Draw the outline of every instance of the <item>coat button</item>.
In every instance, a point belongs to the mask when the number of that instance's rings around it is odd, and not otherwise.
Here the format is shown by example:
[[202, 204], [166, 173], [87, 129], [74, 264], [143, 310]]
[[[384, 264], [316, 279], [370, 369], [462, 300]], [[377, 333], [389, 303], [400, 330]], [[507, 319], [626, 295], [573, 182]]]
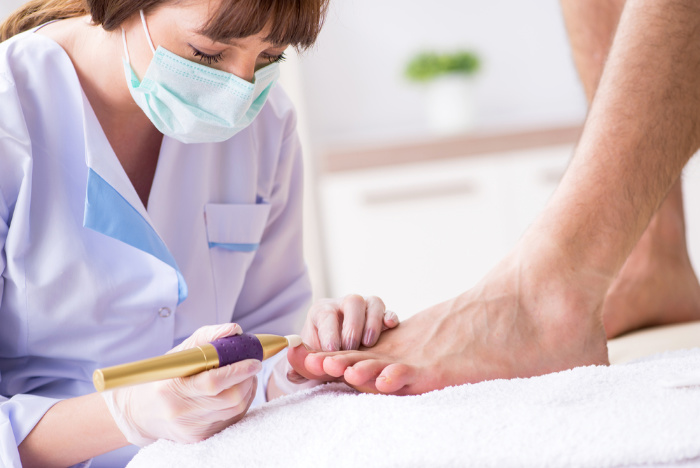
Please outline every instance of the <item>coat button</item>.
[[163, 307], [159, 309], [158, 314], [160, 317], [165, 318], [169, 317], [171, 314], [172, 313], [170, 308], [166, 307]]

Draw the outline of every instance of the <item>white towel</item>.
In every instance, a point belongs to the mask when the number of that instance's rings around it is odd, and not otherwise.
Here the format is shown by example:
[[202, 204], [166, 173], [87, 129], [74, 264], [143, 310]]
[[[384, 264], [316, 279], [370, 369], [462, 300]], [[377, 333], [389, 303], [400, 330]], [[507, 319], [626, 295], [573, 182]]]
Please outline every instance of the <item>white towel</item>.
[[141, 450], [127, 468], [308, 467], [500, 467], [523, 466], [610, 467], [650, 464], [671, 464], [700, 459], [700, 387], [668, 388], [661, 383], [700, 370], [700, 348], [661, 354], [625, 365], [584, 367], [528, 379], [498, 380], [448, 388], [423, 395], [406, 397], [359, 394], [341, 384], [331, 384], [274, 401], [252, 411], [242, 421], [205, 441], [190, 445], [159, 441]]

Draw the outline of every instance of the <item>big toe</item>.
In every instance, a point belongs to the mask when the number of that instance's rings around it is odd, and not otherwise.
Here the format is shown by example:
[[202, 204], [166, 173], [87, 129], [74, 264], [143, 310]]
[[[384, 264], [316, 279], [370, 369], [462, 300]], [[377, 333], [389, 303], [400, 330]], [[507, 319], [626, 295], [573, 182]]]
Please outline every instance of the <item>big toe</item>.
[[318, 375], [313, 372], [306, 364], [307, 358], [312, 354], [303, 346], [299, 346], [294, 348], [289, 348], [287, 352], [287, 358], [291, 366], [297, 373], [310, 380], [317, 379]]

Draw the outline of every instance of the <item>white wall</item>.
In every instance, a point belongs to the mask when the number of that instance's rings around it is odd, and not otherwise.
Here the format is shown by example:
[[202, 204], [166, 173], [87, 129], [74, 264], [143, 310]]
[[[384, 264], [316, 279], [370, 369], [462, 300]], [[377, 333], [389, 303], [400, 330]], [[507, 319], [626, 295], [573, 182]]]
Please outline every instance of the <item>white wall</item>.
[[13, 11], [24, 3], [25, 3], [25, 0], [0, 0], [0, 19], [4, 18], [7, 16]]
[[402, 74], [405, 63], [412, 54], [423, 48], [443, 48], [470, 47], [479, 52], [485, 64], [477, 83], [478, 128], [487, 129], [528, 128], [581, 122], [585, 114], [585, 100], [575, 72], [558, 0], [431, 0], [332, 0], [330, 15], [315, 49], [307, 53], [302, 62], [311, 135], [315, 143], [324, 146], [421, 136], [428, 132], [423, 109], [423, 96], [419, 88], [405, 81]]

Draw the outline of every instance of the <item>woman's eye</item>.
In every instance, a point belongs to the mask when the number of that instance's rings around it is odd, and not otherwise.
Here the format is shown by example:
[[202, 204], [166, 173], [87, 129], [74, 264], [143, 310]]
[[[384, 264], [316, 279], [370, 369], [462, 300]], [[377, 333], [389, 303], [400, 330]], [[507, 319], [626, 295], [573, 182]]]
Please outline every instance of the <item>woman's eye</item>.
[[285, 54], [284, 53], [277, 55], [267, 54], [263, 54], [263, 58], [265, 59], [270, 63], [277, 63], [282, 62], [287, 59], [286, 58]]
[[193, 52], [194, 57], [198, 58], [200, 62], [210, 65], [214, 63], [217, 63], [222, 60], [223, 56], [223, 52], [218, 54], [214, 55], [207, 54], [197, 49], [190, 44], [188, 44], [191, 48]]

